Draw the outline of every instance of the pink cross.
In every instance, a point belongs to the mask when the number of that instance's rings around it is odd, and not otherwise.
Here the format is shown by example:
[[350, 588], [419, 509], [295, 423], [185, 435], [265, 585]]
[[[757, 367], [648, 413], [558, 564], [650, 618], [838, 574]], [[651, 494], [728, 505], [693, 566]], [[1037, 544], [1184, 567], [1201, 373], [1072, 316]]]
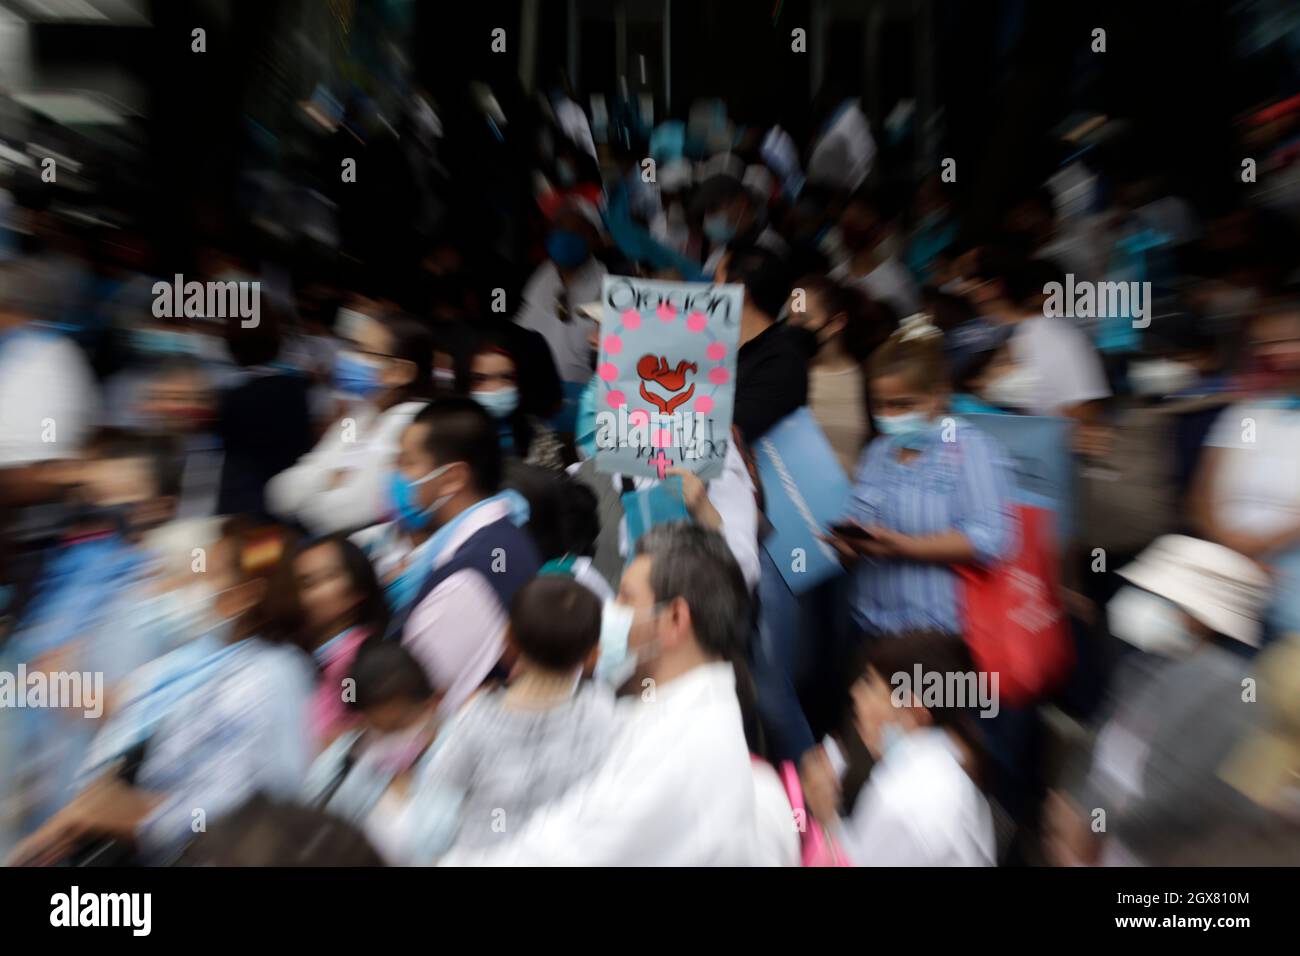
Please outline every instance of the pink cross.
[[662, 448], [658, 452], [657, 457], [650, 459], [649, 462], [657, 467], [659, 480], [664, 480], [666, 468], [671, 464], [671, 459], [666, 457]]

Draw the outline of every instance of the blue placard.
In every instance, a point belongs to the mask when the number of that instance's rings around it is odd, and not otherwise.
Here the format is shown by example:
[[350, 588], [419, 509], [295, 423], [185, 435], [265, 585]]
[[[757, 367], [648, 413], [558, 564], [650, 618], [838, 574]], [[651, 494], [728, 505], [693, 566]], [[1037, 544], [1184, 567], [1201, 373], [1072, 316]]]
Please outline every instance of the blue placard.
[[1072, 445], [1073, 423], [1071, 419], [1057, 417], [989, 414], [979, 413], [960, 416], [966, 421], [995, 438], [1009, 454], [1014, 473], [1015, 490], [1025, 503], [1052, 509], [1058, 516], [1057, 528], [1061, 543], [1069, 541], [1074, 533], [1075, 490]]
[[774, 529], [763, 544], [792, 592], [799, 595], [843, 571], [835, 551], [817, 536], [828, 534], [827, 526], [845, 513], [852, 486], [831, 446], [809, 409], [801, 407], [768, 431], [754, 446], [754, 454], [763, 488], [767, 517]]

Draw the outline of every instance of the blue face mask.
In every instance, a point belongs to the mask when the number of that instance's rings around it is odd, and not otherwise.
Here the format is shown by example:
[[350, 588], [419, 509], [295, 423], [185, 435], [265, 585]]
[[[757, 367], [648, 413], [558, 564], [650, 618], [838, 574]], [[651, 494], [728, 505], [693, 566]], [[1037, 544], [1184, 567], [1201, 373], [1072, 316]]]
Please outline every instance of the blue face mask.
[[928, 437], [933, 427], [931, 420], [923, 412], [914, 411], [888, 417], [874, 416], [874, 422], [876, 427], [882, 434], [896, 439], [902, 447], [912, 449], [919, 447]]
[[354, 353], [347, 351], [342, 351], [336, 356], [333, 374], [333, 384], [338, 391], [363, 398], [369, 398], [382, 391], [384, 387], [379, 378], [380, 371], [377, 365], [366, 361]]
[[503, 419], [509, 417], [517, 410], [519, 402], [518, 388], [508, 387], [494, 391], [473, 391], [470, 396], [495, 419]]
[[197, 353], [196, 344], [188, 334], [174, 330], [145, 328], [133, 330], [130, 337], [132, 348], [141, 354], [157, 356], [186, 355], [193, 355]]
[[735, 237], [736, 231], [735, 225], [731, 223], [725, 213], [716, 213], [705, 217], [703, 221], [703, 230], [710, 243], [717, 245], [722, 245], [728, 243]]
[[426, 508], [420, 504], [416, 489], [420, 486], [444, 473], [451, 465], [445, 465], [435, 469], [422, 478], [415, 480], [407, 479], [401, 472], [396, 470], [391, 473], [389, 481], [389, 494], [391, 502], [397, 514], [397, 519], [404, 528], [411, 531], [422, 530], [428, 527], [435, 513], [450, 499], [451, 495], [446, 495], [437, 499]]
[[573, 269], [583, 264], [589, 256], [586, 240], [578, 233], [562, 229], [554, 229], [548, 235], [545, 242], [547, 254], [556, 265], [562, 268]]

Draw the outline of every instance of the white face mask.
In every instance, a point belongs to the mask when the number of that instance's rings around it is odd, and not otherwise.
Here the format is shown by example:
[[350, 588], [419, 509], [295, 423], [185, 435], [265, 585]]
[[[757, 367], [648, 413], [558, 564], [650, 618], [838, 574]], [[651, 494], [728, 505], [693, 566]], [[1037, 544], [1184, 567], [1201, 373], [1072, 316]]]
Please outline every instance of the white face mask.
[[1033, 407], [1039, 394], [1040, 384], [1039, 376], [1031, 367], [1021, 365], [984, 386], [984, 398], [993, 404], [1008, 408], [1023, 409]]
[[[640, 662], [646, 655], [646, 648], [631, 649], [629, 645], [630, 631], [639, 612], [637, 608], [609, 599], [603, 604], [598, 657], [593, 676], [616, 690], [633, 677]], [[658, 604], [646, 610], [652, 613], [660, 608]]]
[[1118, 638], [1145, 652], [1167, 657], [1182, 657], [1197, 645], [1196, 640], [1188, 631], [1182, 611], [1174, 604], [1152, 593], [1133, 586], [1125, 586], [1107, 603], [1107, 614], [1111, 632]]
[[1186, 363], [1161, 358], [1133, 363], [1129, 371], [1134, 390], [1139, 396], [1152, 397], [1163, 397], [1185, 390], [1196, 383], [1198, 376], [1196, 368]]

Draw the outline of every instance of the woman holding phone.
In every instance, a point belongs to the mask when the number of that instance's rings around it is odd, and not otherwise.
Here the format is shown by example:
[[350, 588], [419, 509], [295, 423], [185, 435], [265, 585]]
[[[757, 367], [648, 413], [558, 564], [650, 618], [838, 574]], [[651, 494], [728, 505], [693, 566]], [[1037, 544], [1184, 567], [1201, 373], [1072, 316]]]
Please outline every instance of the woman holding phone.
[[828, 539], [846, 563], [854, 565], [853, 610], [856, 623], [871, 635], [892, 635], [921, 630], [961, 633], [955, 564], [992, 564], [1010, 554], [1014, 533], [1010, 504], [1011, 476], [1005, 453], [994, 439], [948, 412], [948, 378], [943, 357], [941, 332], [920, 315], [911, 317], [873, 353], [868, 363], [868, 382], [878, 437], [862, 453], [847, 514], [832, 526]]

